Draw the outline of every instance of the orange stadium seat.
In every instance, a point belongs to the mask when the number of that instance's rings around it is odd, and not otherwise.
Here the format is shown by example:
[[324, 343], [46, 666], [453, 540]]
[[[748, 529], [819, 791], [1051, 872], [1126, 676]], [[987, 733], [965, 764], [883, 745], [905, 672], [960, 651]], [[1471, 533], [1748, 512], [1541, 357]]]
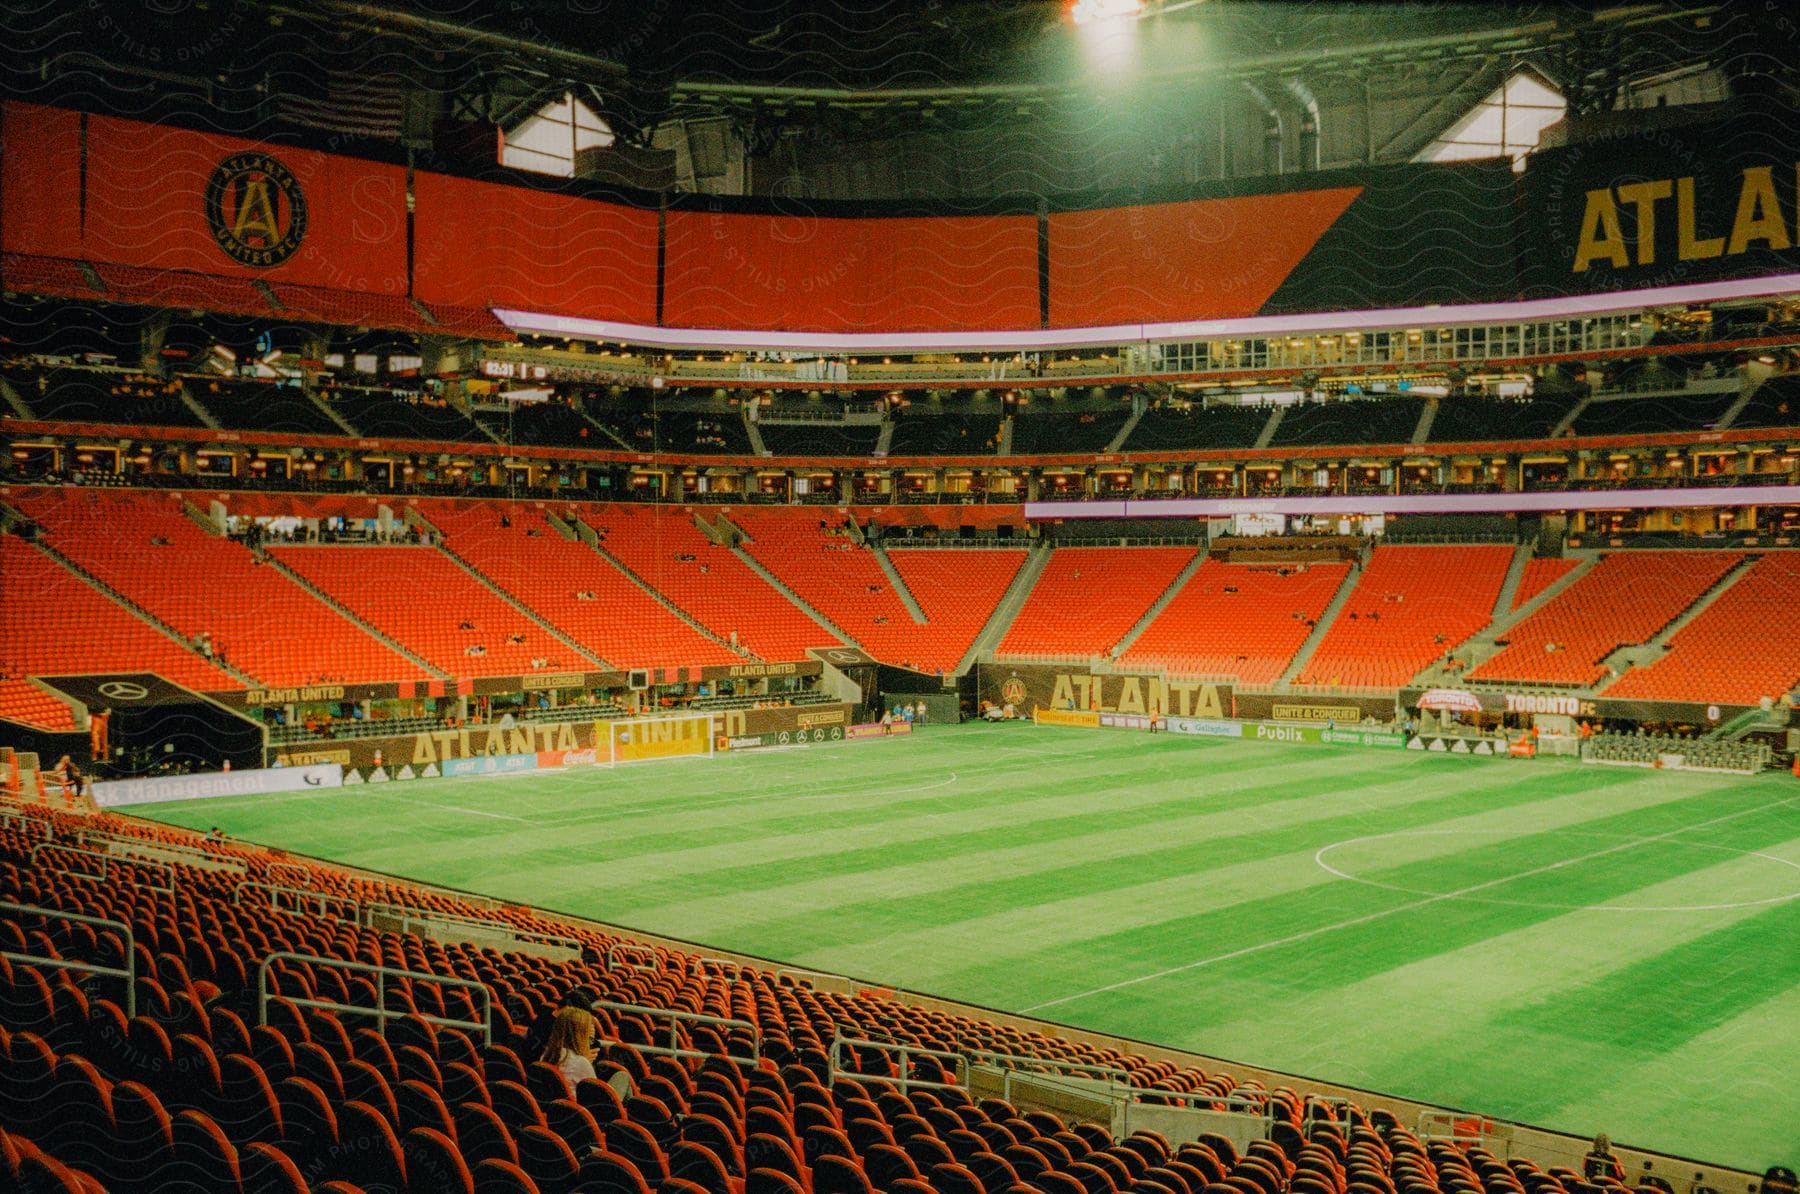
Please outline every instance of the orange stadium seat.
[[926, 672], [955, 670], [1025, 560], [1023, 549], [894, 549], [889, 558], [927, 619], [916, 623], [873, 552], [850, 539], [841, 516], [821, 519], [816, 511], [744, 509], [731, 512], [732, 521], [751, 538], [745, 549], [801, 598], [880, 659]]
[[23, 680], [7, 679], [0, 681], [0, 719], [51, 731], [73, 731], [75, 727], [74, 716], [69, 707]]
[[480, 583], [446, 555], [433, 548], [404, 546], [282, 546], [271, 548], [272, 556], [366, 622], [445, 673], [455, 677], [528, 674], [534, 671], [583, 671], [595, 666], [545, 630], [525, 612]]
[[1107, 655], [1194, 558], [1197, 549], [1184, 547], [1069, 547], [1056, 549], [996, 651], [1001, 658], [1086, 658]]
[[1580, 560], [1573, 558], [1545, 557], [1534, 557], [1527, 561], [1518, 587], [1515, 593], [1511, 608], [1516, 609], [1528, 602], [1579, 566]]
[[1180, 676], [1231, 676], [1244, 685], [1268, 685], [1279, 678], [1309, 634], [1349, 572], [1349, 564], [1236, 564], [1207, 559], [1121, 658], [1122, 667], [1161, 668]]
[[0, 655], [10, 675], [53, 675], [110, 671], [158, 673], [175, 683], [206, 692], [239, 690], [246, 686], [190, 649], [174, 641], [33, 546], [11, 536], [0, 536], [0, 574], [5, 576], [5, 600], [0, 602]]
[[[765, 661], [805, 660], [807, 648], [841, 645], [838, 639], [771, 586], [727, 548], [707, 537], [695, 524], [693, 510], [667, 511], [624, 504], [581, 506], [583, 520], [601, 534], [603, 546], [636, 575], [723, 640], [737, 642]], [[706, 517], [716, 516], [717, 510], [702, 510]]]
[[563, 538], [540, 508], [510, 503], [457, 503], [444, 501], [418, 504], [418, 508], [446, 535], [445, 546], [520, 602], [617, 668], [668, 668], [741, 663], [738, 655], [681, 620], [586, 544]]
[[1514, 553], [1508, 546], [1391, 546], [1378, 547], [1299, 678], [1300, 684], [1330, 687], [1399, 687], [1409, 682], [1417, 673], [1488, 624]]
[[1601, 661], [1620, 646], [1646, 642], [1717, 582], [1742, 558], [1737, 552], [1643, 551], [1615, 552], [1507, 634], [1505, 649], [1468, 672], [1469, 679], [1583, 687], [1601, 680], [1607, 672]]
[[1660, 700], [1755, 705], [1764, 697], [1778, 699], [1800, 685], [1800, 553], [1784, 552], [1764, 555], [1670, 640], [1668, 653], [1649, 666], [1632, 669], [1605, 690], [1608, 698]]
[[208, 532], [184, 512], [181, 497], [86, 491], [53, 491], [18, 500], [18, 504], [44, 527], [50, 544], [130, 600], [189, 637], [208, 633], [216, 653], [231, 665], [272, 686], [294, 686], [321, 682], [358, 683], [424, 679], [422, 670], [262, 561], [241, 543]]

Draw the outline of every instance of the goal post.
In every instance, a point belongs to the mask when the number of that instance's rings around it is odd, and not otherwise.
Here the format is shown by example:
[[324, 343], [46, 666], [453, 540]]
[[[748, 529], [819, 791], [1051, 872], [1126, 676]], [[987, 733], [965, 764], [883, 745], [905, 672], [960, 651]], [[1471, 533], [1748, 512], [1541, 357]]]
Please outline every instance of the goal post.
[[713, 719], [709, 713], [618, 720], [607, 723], [606, 750], [598, 753], [603, 765], [614, 766], [625, 763], [652, 761], [683, 757], [710, 755], [714, 752]]

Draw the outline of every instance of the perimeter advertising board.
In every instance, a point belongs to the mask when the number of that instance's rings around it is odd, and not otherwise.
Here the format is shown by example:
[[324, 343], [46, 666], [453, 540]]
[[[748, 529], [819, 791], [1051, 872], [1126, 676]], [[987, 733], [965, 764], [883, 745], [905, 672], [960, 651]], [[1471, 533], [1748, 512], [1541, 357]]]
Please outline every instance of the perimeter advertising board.
[[1245, 719], [1316, 724], [1354, 724], [1369, 716], [1384, 722], [1394, 720], [1397, 704], [1392, 696], [1347, 695], [1333, 693], [1306, 695], [1276, 695], [1240, 692], [1235, 697], [1235, 715]]
[[145, 804], [341, 787], [344, 769], [335, 764], [313, 764], [301, 767], [286, 767], [128, 779], [96, 783], [93, 787], [94, 802], [103, 809]]
[[[1081, 669], [1044, 665], [982, 664], [977, 685], [982, 699], [998, 705], [1012, 705], [1023, 718], [1032, 716], [1034, 709], [1044, 713], [1091, 713], [1147, 715], [1153, 710], [1166, 717], [1219, 718], [1232, 716], [1233, 696], [1231, 686], [1173, 679], [1157, 675], [1121, 674], [1096, 675]], [[1090, 720], [1079, 724], [1097, 724]]]
[[[570, 766], [592, 751], [596, 758], [607, 753], [607, 721], [524, 722], [513, 726], [476, 725], [399, 736], [312, 741], [271, 748], [269, 762], [273, 766], [300, 766], [313, 763], [336, 763], [349, 770], [365, 772], [376, 767], [410, 767], [416, 775], [434, 767], [433, 774], [485, 774], [500, 770], [527, 770], [540, 766]], [[850, 705], [840, 703], [789, 707], [718, 711], [713, 714], [711, 733], [731, 737], [840, 730], [849, 725]], [[531, 759], [531, 767], [515, 761], [489, 767], [482, 761], [501, 758]]]
[[1728, 721], [1753, 707], [1741, 704], [1612, 699], [1548, 692], [1478, 691], [1459, 689], [1429, 689], [1409, 688], [1400, 690], [1400, 701], [1403, 707], [1471, 714], [1478, 713], [1503, 714], [1518, 718], [1543, 714], [1604, 721], [1612, 719], [1646, 722], [1704, 725]]

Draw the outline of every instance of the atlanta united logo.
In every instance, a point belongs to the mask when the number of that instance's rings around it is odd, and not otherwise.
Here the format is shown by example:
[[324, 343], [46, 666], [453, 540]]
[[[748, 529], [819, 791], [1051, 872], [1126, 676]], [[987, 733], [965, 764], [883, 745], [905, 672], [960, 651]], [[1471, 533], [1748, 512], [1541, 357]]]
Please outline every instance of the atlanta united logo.
[[207, 221], [216, 243], [230, 258], [246, 266], [265, 268], [281, 265], [296, 251], [306, 232], [307, 211], [303, 194], [292, 172], [272, 156], [249, 150], [229, 156], [217, 166], [208, 182], [205, 198]]
[[1016, 677], [1008, 679], [1002, 686], [1001, 693], [1004, 702], [1015, 705], [1023, 704], [1026, 694], [1026, 687], [1023, 681]]

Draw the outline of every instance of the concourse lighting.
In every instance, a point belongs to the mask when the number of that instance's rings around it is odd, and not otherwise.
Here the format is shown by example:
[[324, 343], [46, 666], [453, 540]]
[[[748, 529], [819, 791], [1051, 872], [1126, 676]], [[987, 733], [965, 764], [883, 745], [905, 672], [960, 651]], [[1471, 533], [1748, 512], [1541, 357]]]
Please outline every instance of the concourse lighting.
[[1078, 0], [1070, 7], [1070, 17], [1077, 26], [1089, 25], [1104, 20], [1123, 18], [1134, 18], [1142, 14], [1145, 6], [1142, 0]]

